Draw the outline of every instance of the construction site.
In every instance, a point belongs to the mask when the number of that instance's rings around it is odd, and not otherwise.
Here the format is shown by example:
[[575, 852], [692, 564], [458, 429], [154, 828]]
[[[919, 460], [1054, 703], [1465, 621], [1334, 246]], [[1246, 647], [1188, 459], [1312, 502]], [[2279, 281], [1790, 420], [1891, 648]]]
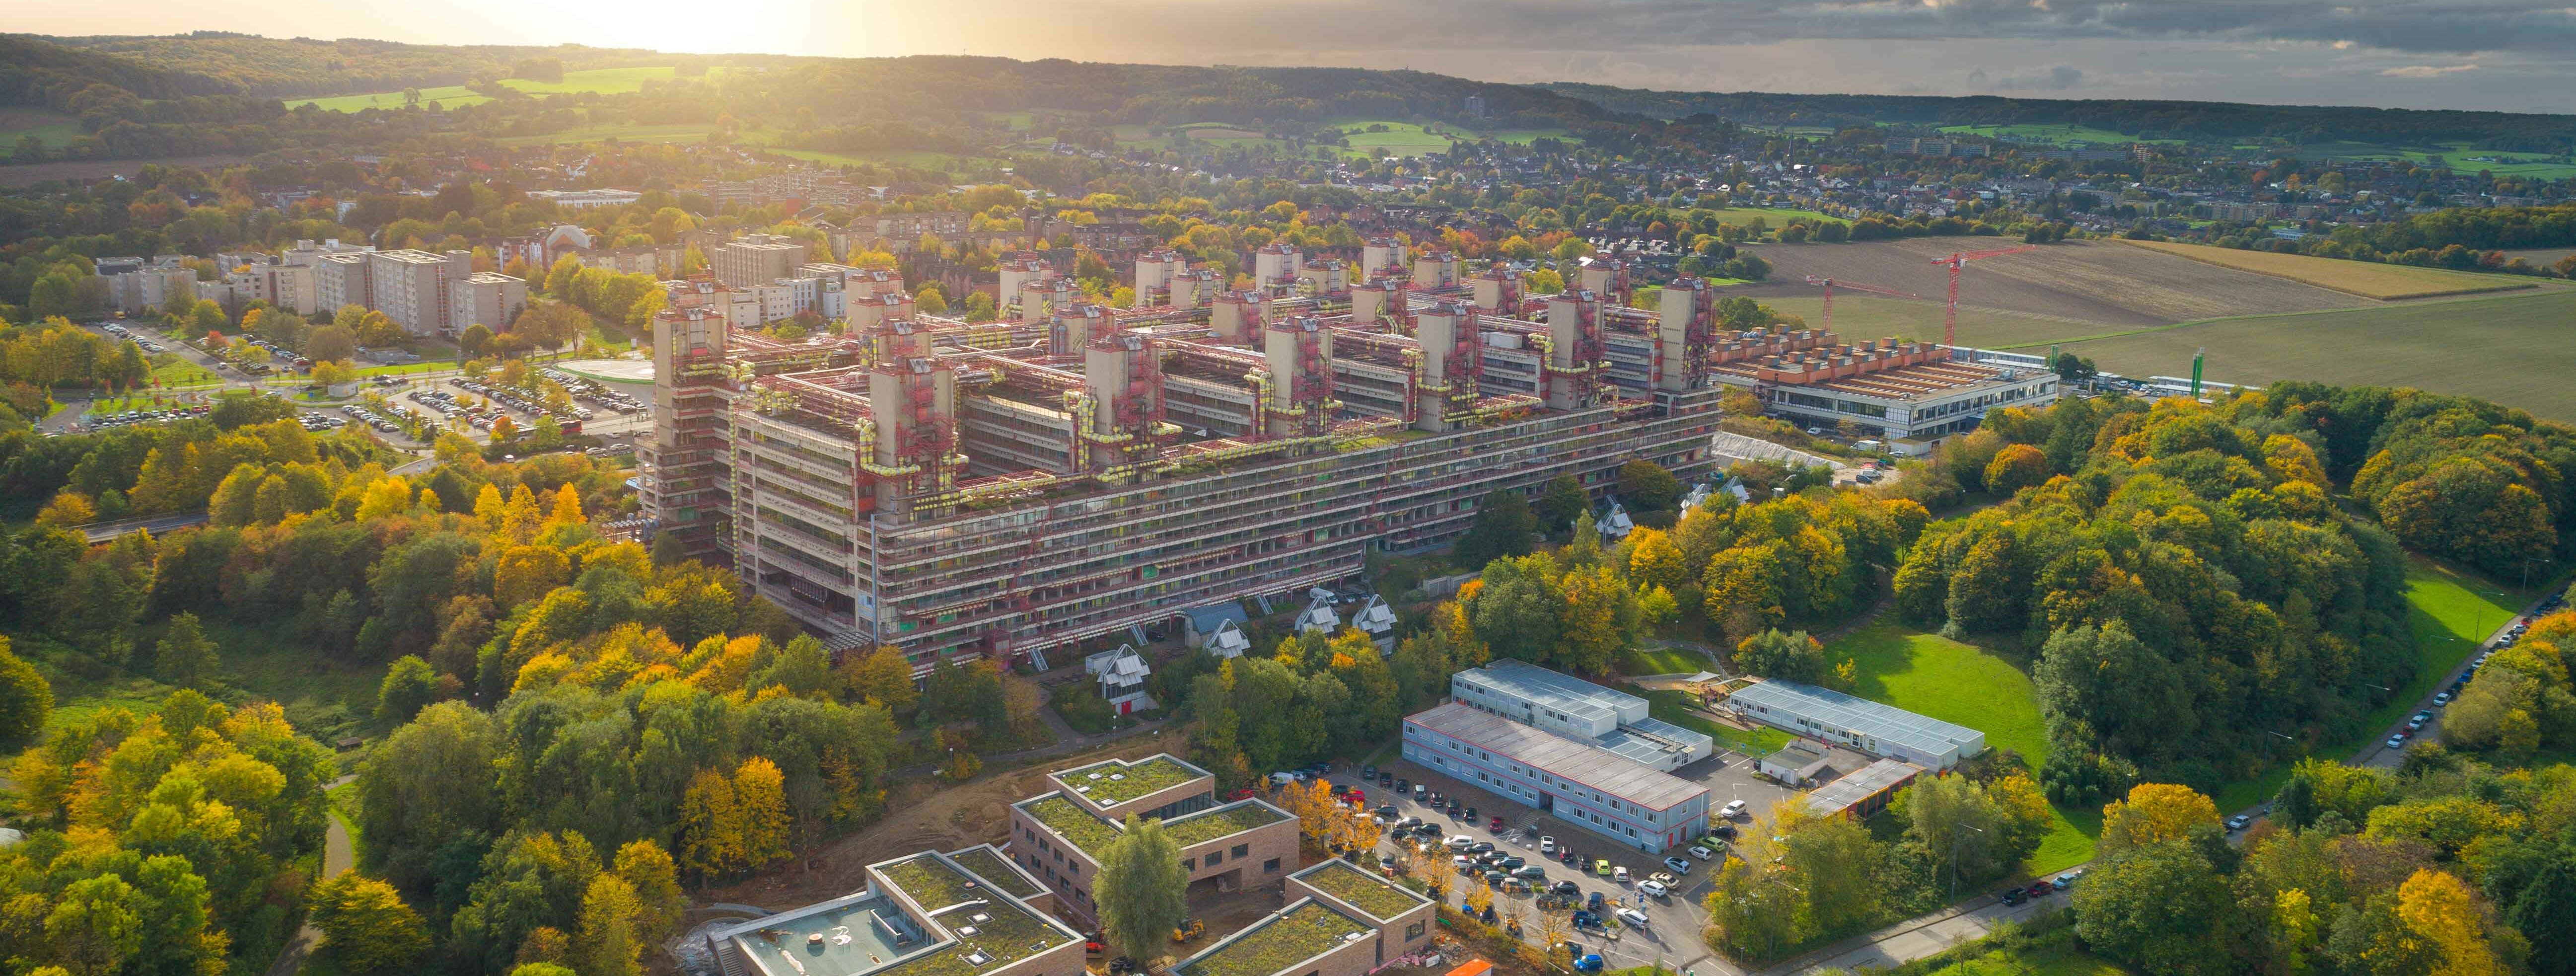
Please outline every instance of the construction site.
[[924, 671], [943, 658], [983, 656], [1045, 668], [1077, 643], [1224, 601], [1270, 598], [1358, 577], [1368, 551], [1420, 551], [1444, 544], [1469, 527], [1479, 500], [1499, 487], [1530, 492], [1562, 472], [1602, 491], [1623, 462], [1643, 457], [1690, 479], [1708, 467], [1720, 396], [1738, 384], [1775, 403], [1801, 388], [1869, 381], [1951, 398], [2004, 386], [1996, 369], [1948, 360], [1948, 348], [1880, 341], [1851, 347], [1824, 330], [1731, 333], [1717, 328], [1715, 287], [1687, 277], [1662, 287], [1658, 311], [1636, 308], [1626, 265], [1591, 261], [1568, 292], [1529, 297], [1508, 267], [1467, 276], [1455, 255], [1374, 240], [1356, 267], [1274, 245], [1255, 253], [1253, 289], [1235, 291], [1170, 251], [1147, 251], [1134, 263], [1136, 309], [1097, 306], [1043, 260], [1020, 254], [999, 263], [1001, 320], [978, 324], [921, 313], [900, 289], [852, 297], [848, 332], [789, 344], [727, 326], [719, 283], [670, 282], [671, 306], [655, 318], [656, 434], [642, 449], [644, 512], [696, 557], [727, 565], [838, 649], [893, 644]]

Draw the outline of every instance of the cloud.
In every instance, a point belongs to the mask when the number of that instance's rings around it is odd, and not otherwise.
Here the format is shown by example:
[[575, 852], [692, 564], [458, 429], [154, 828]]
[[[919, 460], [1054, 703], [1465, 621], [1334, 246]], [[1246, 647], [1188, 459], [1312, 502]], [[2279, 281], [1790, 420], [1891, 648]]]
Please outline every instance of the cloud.
[[2378, 72], [2382, 76], [2399, 78], [2422, 79], [2438, 78], [2454, 74], [2479, 70], [2479, 65], [2474, 63], [2446, 66], [2413, 65], [2389, 68]]

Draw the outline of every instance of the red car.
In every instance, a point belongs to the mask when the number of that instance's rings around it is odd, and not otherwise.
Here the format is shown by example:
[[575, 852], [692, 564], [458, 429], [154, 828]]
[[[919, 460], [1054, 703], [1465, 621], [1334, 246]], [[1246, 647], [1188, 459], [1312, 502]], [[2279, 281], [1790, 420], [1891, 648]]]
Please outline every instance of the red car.
[[1489, 830], [1494, 831], [1499, 831], [1503, 829], [1505, 824], [1505, 819], [1499, 816], [1495, 816], [1490, 819], [1489, 824]]
[[1355, 787], [1350, 789], [1346, 796], [1352, 804], [1357, 805], [1364, 806], [1366, 801], [1366, 795], [1364, 790]]

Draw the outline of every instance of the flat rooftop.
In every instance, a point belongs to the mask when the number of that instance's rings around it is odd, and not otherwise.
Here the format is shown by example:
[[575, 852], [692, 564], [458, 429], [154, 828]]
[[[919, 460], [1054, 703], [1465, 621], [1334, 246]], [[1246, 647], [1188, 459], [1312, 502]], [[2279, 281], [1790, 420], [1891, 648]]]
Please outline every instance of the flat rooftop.
[[1415, 909], [1431, 904], [1428, 897], [1405, 888], [1340, 858], [1332, 858], [1292, 876], [1347, 903], [1381, 922], [1386, 922]]
[[1935, 755], [1973, 744], [1982, 748], [1982, 732], [1841, 692], [1789, 681], [1769, 680], [1753, 683], [1728, 696], [1727, 705], [1775, 724], [1792, 724], [1801, 717], [1826, 730], [1848, 732], [1902, 745], [1923, 753]]
[[1707, 789], [1600, 748], [1451, 701], [1407, 718], [1406, 722], [1509, 758], [1555, 776], [1654, 810], [1668, 810], [1705, 793]]
[[1922, 772], [1922, 768], [1893, 759], [1881, 759], [1853, 773], [1819, 787], [1807, 795], [1806, 801], [1812, 811], [1828, 815], [1839, 813], [1877, 794], [1902, 783]]
[[[1061, 926], [1007, 897], [996, 896], [997, 887], [933, 854], [927, 853], [874, 867], [891, 885], [901, 890], [953, 936], [955, 941], [909, 957], [884, 970], [909, 976], [971, 976], [993, 970], [1071, 941], [1075, 937]], [[833, 976], [827, 973], [809, 972], [802, 976]]]
[[[1286, 820], [1294, 816], [1258, 799], [1247, 799], [1172, 819], [1163, 824], [1167, 834], [1184, 847], [1217, 840]], [[1081, 851], [1095, 857], [1123, 831], [1123, 826], [1054, 793], [1018, 804], [1030, 816]]]
[[950, 853], [949, 858], [957, 864], [1015, 897], [1028, 898], [1045, 893], [1045, 889], [1002, 855], [989, 843]]
[[760, 919], [755, 929], [731, 936], [747, 960], [765, 976], [850, 976], [877, 970], [926, 944], [918, 939], [899, 946], [890, 927], [879, 920], [880, 916], [900, 918], [903, 914], [892, 900], [869, 891], [816, 905], [798, 912]]
[[1597, 738], [1594, 744], [1604, 750], [1623, 758], [1642, 763], [1659, 763], [1678, 750], [1695, 749], [1702, 758], [1710, 754], [1714, 744], [1713, 738], [1704, 733], [1649, 717], [1625, 723], [1618, 729]]
[[1273, 976], [1350, 942], [1368, 938], [1375, 931], [1371, 925], [1308, 897], [1263, 919], [1172, 968], [1175, 976]]
[[1203, 777], [1213, 777], [1206, 771], [1166, 754], [1158, 754], [1132, 762], [1115, 759], [1050, 774], [1051, 779], [1098, 805], [1111, 806], [1129, 801]]
[[1585, 719], [1613, 718], [1623, 709], [1633, 710], [1647, 707], [1644, 699], [1518, 660], [1505, 658], [1493, 661], [1483, 667], [1458, 672], [1452, 676], [1453, 682], [1480, 686]]

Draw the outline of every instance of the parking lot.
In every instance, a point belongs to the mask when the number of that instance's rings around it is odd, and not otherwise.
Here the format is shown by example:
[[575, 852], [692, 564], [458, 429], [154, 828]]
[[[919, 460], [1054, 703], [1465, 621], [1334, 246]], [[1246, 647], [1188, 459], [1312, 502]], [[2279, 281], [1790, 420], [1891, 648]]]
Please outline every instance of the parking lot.
[[[1339, 786], [1359, 785], [1366, 793], [1368, 807], [1393, 804], [1399, 817], [1416, 815], [1441, 828], [1444, 836], [1464, 835], [1522, 857], [1546, 870], [1540, 888], [1573, 879], [1585, 899], [1598, 892], [1610, 908], [1633, 907], [1649, 920], [1644, 927], [1621, 926], [1619, 932], [1586, 931], [1569, 937], [1586, 952], [1597, 952], [1612, 969], [1661, 963], [1674, 969], [1696, 965], [1701, 973], [1736, 971], [1710, 953], [1700, 938], [1706, 915], [1698, 904], [1708, 891], [1707, 876], [1714, 861], [1694, 860], [1678, 849], [1672, 852], [1690, 863], [1691, 870], [1679, 876], [1666, 897], [1654, 899], [1639, 891], [1636, 883], [1659, 871], [1668, 871], [1661, 858], [1490, 792], [1398, 759], [1379, 769], [1476, 809], [1476, 820], [1449, 816], [1445, 810], [1381, 788], [1374, 779], [1362, 784], [1358, 769], [1338, 769], [1330, 778]], [[1752, 778], [1750, 761], [1728, 755], [1684, 768], [1679, 774], [1694, 780], [1730, 773], [1738, 765], [1747, 784], [1737, 785], [1753, 810], [1767, 809], [1750, 798], [1761, 795], [1784, 796], [1788, 791]], [[1575, 851], [1580, 868], [1538, 853], [1542, 836]], [[1629, 869], [1631, 878], [1626, 885], [1593, 872], [1597, 859]], [[1449, 902], [1462, 906], [1470, 882], [1462, 878], [1450, 885]], [[1539, 939], [1534, 904], [1524, 921], [1523, 936], [1535, 944]], [[1398, 856], [1396, 840], [1381, 843], [1381, 856]], [[1711, 784], [1713, 808], [1729, 796]], [[1491, 829], [1490, 820], [1498, 815], [1505, 820], [1502, 830]], [[1495, 912], [1504, 911], [1504, 896], [1497, 894]], [[1451, 855], [1444, 851], [1438, 858], [1445, 867]]]

